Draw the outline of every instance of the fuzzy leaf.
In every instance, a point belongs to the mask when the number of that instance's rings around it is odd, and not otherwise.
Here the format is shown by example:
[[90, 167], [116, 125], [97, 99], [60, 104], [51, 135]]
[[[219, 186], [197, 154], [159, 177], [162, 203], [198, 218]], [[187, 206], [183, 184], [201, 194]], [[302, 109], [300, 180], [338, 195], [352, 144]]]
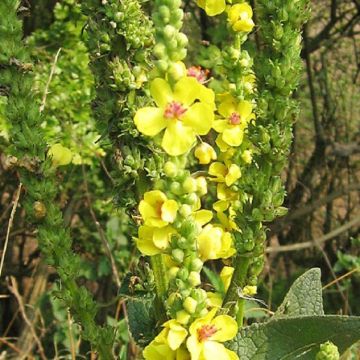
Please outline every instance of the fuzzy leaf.
[[127, 305], [129, 328], [132, 336], [135, 341], [140, 347], [144, 348], [155, 336], [156, 324], [156, 320], [154, 316], [153, 298], [139, 298], [133, 297], [127, 299]]
[[277, 310], [273, 318], [288, 316], [299, 316], [324, 315], [322, 295], [321, 272], [319, 268], [314, 268], [309, 270], [300, 277], [296, 279], [284, 299], [282, 303]]
[[334, 316], [330, 315], [328, 316], [306, 316], [298, 317], [278, 318], [262, 324], [254, 324], [239, 331], [237, 337], [232, 341], [227, 343], [227, 347], [236, 352], [241, 360], [292, 360], [296, 359], [307, 360], [313, 360], [320, 348], [320, 345], [328, 340], [334, 343], [338, 348], [341, 354], [351, 345], [360, 339], [360, 317]]

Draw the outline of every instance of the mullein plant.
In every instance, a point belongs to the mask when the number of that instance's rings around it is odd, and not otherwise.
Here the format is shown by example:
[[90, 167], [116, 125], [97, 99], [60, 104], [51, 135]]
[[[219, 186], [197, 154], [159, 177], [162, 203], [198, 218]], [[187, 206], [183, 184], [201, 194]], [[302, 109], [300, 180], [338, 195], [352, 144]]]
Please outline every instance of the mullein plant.
[[82, 324], [84, 339], [88, 340], [99, 353], [103, 359], [111, 359], [111, 349], [114, 337], [114, 332], [111, 328], [98, 326], [95, 321], [97, 306], [86, 288], [78, 286], [77, 279], [80, 272], [80, 257], [72, 251], [70, 234], [64, 225], [61, 211], [56, 201], [57, 192], [56, 173], [71, 162], [72, 155], [70, 150], [57, 143], [48, 149], [45, 139], [45, 135], [41, 126], [43, 119], [39, 110], [40, 106], [32, 91], [34, 79], [32, 72], [33, 67], [31, 63], [29, 49], [22, 44], [22, 22], [18, 19], [17, 14], [20, 2], [16, 0], [5, 0], [0, 2], [0, 13], [7, 16], [0, 16], [0, 37], [1, 41], [0, 58], [0, 95], [7, 99], [6, 103], [5, 116], [10, 128], [9, 132], [11, 145], [8, 149], [12, 166], [16, 167], [26, 195], [22, 201], [28, 220], [37, 226], [37, 236], [41, 250], [47, 262], [56, 269], [60, 280], [57, 294], [71, 311], [76, 321]]
[[[308, 14], [308, 1], [257, 0], [258, 25], [254, 23], [253, 10], [246, 1], [198, 0], [199, 10], [225, 21], [228, 41], [222, 45], [220, 62], [212, 80], [208, 70], [186, 61], [188, 38], [182, 30], [184, 14], [181, 0], [155, 0], [151, 6], [144, 1], [130, 0], [84, 0], [81, 5], [87, 20], [84, 34], [95, 82], [96, 95], [92, 104], [99, 132], [110, 139], [114, 148], [114, 177], [116, 181], [116, 202], [134, 218], [134, 241], [141, 254], [150, 259], [151, 270], [141, 290], [149, 295], [138, 299], [151, 299], [151, 307], [142, 312], [134, 304], [137, 293], [128, 296], [130, 329], [135, 340], [147, 333], [148, 337], [140, 342], [145, 359], [233, 360], [239, 358], [239, 352], [234, 345], [242, 333], [244, 316], [244, 300], [256, 295], [258, 278], [264, 263], [265, 223], [284, 213], [284, 190], [279, 176], [289, 154], [292, 125], [298, 111], [292, 95], [299, 81], [301, 40], [300, 30]], [[111, 359], [114, 336], [113, 329], [100, 327], [95, 324], [96, 306], [87, 292], [75, 284], [80, 262], [71, 251], [71, 240], [62, 223], [60, 211], [55, 205], [56, 188], [54, 180], [54, 173], [71, 161], [71, 153], [59, 144], [47, 149], [41, 131], [41, 119], [36, 102], [31, 94], [31, 67], [26, 49], [21, 44], [21, 24], [16, 18], [17, 0], [6, 0], [0, 3], [1, 12], [12, 15], [0, 20], [2, 50], [0, 54], [0, 92], [7, 97], [7, 117], [11, 121], [12, 153], [17, 157], [21, 179], [27, 191], [25, 206], [28, 216], [38, 225], [40, 245], [49, 262], [56, 267], [63, 285], [60, 294], [83, 328], [83, 336], [92, 343], [102, 359]], [[210, 261], [217, 261], [220, 285], [209, 288], [202, 275]], [[250, 52], [247, 39], [256, 25], [258, 29], [257, 51]], [[149, 313], [156, 317], [150, 332], [145, 327]], [[151, 20], [145, 13], [144, 8], [153, 10]]]

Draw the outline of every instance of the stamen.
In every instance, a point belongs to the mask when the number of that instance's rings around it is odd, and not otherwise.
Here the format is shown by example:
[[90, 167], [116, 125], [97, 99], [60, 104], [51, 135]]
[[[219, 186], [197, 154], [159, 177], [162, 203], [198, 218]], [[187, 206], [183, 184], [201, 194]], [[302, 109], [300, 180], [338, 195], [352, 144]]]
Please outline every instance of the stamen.
[[175, 101], [171, 101], [173, 102], [168, 103], [165, 109], [164, 113], [164, 117], [168, 119], [178, 119], [188, 110], [180, 103]]
[[201, 343], [202, 342], [208, 339], [218, 331], [214, 325], [204, 325], [199, 329], [197, 330], [198, 334], [198, 339]]
[[237, 125], [241, 123], [241, 118], [240, 114], [236, 113], [238, 112], [234, 112], [230, 115], [229, 119], [229, 123], [233, 125]]

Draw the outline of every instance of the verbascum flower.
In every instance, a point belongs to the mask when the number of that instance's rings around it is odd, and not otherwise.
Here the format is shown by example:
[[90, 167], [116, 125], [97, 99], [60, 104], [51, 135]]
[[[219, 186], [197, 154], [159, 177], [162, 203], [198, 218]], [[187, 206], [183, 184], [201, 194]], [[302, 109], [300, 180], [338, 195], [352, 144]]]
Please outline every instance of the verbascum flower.
[[196, 147], [194, 154], [197, 159], [198, 159], [200, 164], [209, 164], [212, 160], [216, 160], [217, 156], [215, 151], [212, 146], [204, 142], [202, 143]]
[[225, 0], [197, 0], [197, 2], [198, 6], [205, 10], [208, 15], [210, 16], [214, 16], [220, 14], [225, 10], [226, 6]]
[[55, 144], [50, 147], [50, 148], [47, 153], [50, 158], [51, 156], [52, 164], [54, 167], [68, 165], [72, 160], [73, 155], [70, 149], [69, 149], [65, 147], [60, 144]]
[[213, 204], [213, 208], [217, 213], [226, 211], [230, 206], [232, 202], [238, 200], [239, 198], [239, 193], [236, 191], [230, 190], [232, 189], [228, 187], [223, 183], [219, 183], [217, 186], [217, 198], [220, 199]]
[[233, 97], [229, 96], [220, 104], [218, 111], [223, 118], [219, 120], [215, 120], [213, 126], [214, 129], [221, 134], [220, 139], [228, 145], [233, 146], [240, 146], [243, 140], [244, 131], [251, 120], [255, 118], [255, 116], [252, 111], [253, 109], [251, 102], [247, 101], [240, 101], [238, 104]]
[[177, 232], [171, 226], [167, 226], [159, 228], [144, 225], [139, 227], [138, 233], [138, 237], [139, 238], [135, 239], [137, 247], [141, 253], [145, 255], [150, 256], [156, 255], [162, 253], [167, 249], [168, 249], [171, 238], [172, 235]]
[[150, 93], [158, 107], [145, 107], [138, 110], [135, 115], [134, 121], [139, 131], [145, 135], [150, 136], [155, 136], [165, 129], [161, 144], [163, 148], [169, 155], [176, 156], [181, 155], [189, 151], [195, 142], [197, 135], [206, 135], [212, 127], [214, 116], [213, 110], [216, 105], [212, 105], [214, 97], [212, 90], [206, 88], [202, 85], [193, 77], [185, 77], [176, 82], [173, 91], [168, 82], [160, 78], [153, 80], [150, 87]]
[[139, 207], [139, 211], [141, 215], [145, 225], [149, 226], [158, 227], [162, 227], [166, 226], [170, 223], [174, 222], [179, 207], [177, 202], [174, 200], [169, 200], [164, 193], [158, 190], [155, 190], [144, 193], [144, 199], [140, 201]]
[[217, 309], [212, 309], [206, 316], [197, 319], [191, 324], [189, 329], [190, 335], [186, 343], [188, 349], [191, 355], [191, 360], [212, 360], [216, 359], [227, 360], [235, 360], [240, 358], [232, 351], [227, 349], [222, 343], [231, 340], [236, 336], [238, 329], [236, 321], [231, 317], [227, 315], [223, 315], [215, 316]]
[[189, 332], [175, 320], [170, 320], [163, 324], [164, 329], [160, 333], [144, 350], [143, 355], [146, 360], [157, 360], [161, 359], [178, 360], [189, 360], [190, 358], [189, 354], [185, 347], [186, 346], [181, 346], [184, 342]]
[[225, 231], [221, 227], [213, 226], [212, 224], [208, 224], [203, 228], [198, 237], [197, 241], [199, 256], [202, 261], [212, 260], [221, 258], [225, 259], [230, 257], [235, 254], [235, 250], [233, 247], [233, 241], [232, 237], [230, 233]]
[[254, 26], [254, 23], [252, 19], [253, 13], [251, 6], [247, 3], [243, 3], [239, 4], [236, 4], [230, 7], [228, 14], [228, 19], [231, 26], [234, 31], [251, 32]]
[[235, 164], [231, 163], [230, 161], [226, 161], [224, 165], [224, 163], [216, 162], [212, 163], [209, 168], [209, 175], [213, 176], [212, 181], [224, 183], [227, 185], [225, 186], [230, 186], [234, 184], [241, 176], [241, 171], [239, 167]]

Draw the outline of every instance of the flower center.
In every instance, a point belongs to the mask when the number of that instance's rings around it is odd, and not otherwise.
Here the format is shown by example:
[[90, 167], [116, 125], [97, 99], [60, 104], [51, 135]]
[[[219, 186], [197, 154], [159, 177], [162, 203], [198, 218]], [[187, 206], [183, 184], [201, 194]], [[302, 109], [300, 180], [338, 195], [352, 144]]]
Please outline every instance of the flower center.
[[198, 334], [198, 340], [201, 342], [205, 341], [208, 339], [218, 331], [214, 325], [204, 325], [204, 326], [197, 330]]
[[237, 112], [233, 112], [230, 116], [229, 119], [229, 123], [232, 125], [237, 125], [241, 123], [241, 117]]
[[155, 207], [154, 205], [156, 213], [160, 219], [162, 216], [162, 208], [163, 202], [156, 202]]
[[188, 110], [180, 103], [175, 101], [171, 101], [173, 102], [168, 103], [165, 109], [164, 113], [164, 117], [168, 119], [178, 119]]
[[194, 77], [199, 83], [203, 84], [206, 82], [209, 72], [210, 71], [206, 69], [206, 70], [203, 69], [199, 66], [191, 66], [187, 71], [187, 75], [190, 77]]

